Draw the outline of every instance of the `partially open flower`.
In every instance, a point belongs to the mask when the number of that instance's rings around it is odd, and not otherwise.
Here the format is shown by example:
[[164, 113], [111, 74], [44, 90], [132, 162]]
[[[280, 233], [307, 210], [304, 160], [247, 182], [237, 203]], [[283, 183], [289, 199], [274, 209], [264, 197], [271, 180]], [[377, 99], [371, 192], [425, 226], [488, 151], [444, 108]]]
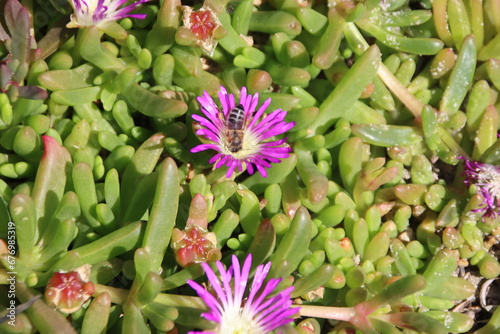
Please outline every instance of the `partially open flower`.
[[71, 20], [67, 25], [68, 28], [83, 27], [95, 26], [99, 27], [109, 22], [111, 22], [128, 17], [143, 19], [147, 15], [141, 14], [131, 14], [129, 13], [141, 4], [150, 0], [142, 0], [134, 1], [129, 5], [122, 7], [129, 0], [70, 0], [70, 3], [74, 10], [74, 12], [71, 16]]
[[469, 186], [474, 184], [478, 188], [478, 193], [482, 195], [484, 199], [484, 207], [474, 210], [476, 212], [484, 212], [484, 217], [495, 218], [499, 215], [500, 201], [500, 167], [464, 158], [462, 158], [464, 161], [464, 174], [465, 178], [464, 182]]
[[189, 279], [188, 284], [195, 290], [210, 310], [201, 316], [218, 324], [212, 331], [198, 332], [192, 331], [191, 334], [204, 333], [222, 334], [235, 333], [258, 334], [268, 333], [284, 325], [293, 321], [292, 316], [298, 312], [300, 308], [292, 308], [291, 293], [294, 287], [289, 287], [279, 292], [275, 291], [282, 279], [269, 278], [265, 284], [266, 277], [271, 266], [270, 262], [265, 265], [260, 265], [256, 268], [256, 272], [251, 285], [247, 293], [247, 288], [252, 260], [251, 254], [249, 254], [241, 267], [239, 261], [236, 256], [232, 255], [232, 265], [227, 271], [219, 260], [216, 264], [219, 272], [218, 276], [206, 263], [201, 264], [211, 285], [211, 290], [206, 290], [203, 286]]
[[209, 55], [212, 56], [215, 49], [218, 43], [215, 37], [217, 29], [221, 28], [221, 24], [217, 16], [211, 8], [204, 6], [193, 12], [193, 8], [188, 6], [182, 6], [183, 14], [183, 25], [193, 33], [197, 40], [196, 43], [201, 49]]
[[208, 232], [207, 228], [208, 224], [208, 210], [204, 195], [198, 193], [192, 199], [189, 211], [189, 215], [184, 231], [174, 227], [172, 234], [171, 244], [175, 254], [177, 263], [183, 267], [186, 267], [195, 263], [212, 262], [220, 260], [222, 256], [220, 250], [217, 246], [217, 238], [214, 232]]
[[80, 309], [83, 304], [88, 300], [95, 290], [94, 284], [89, 282], [90, 270], [90, 265], [84, 265], [71, 272], [55, 272], [47, 284], [44, 296], [48, 304], [58, 309], [62, 312], [68, 314], [73, 313]]
[[173, 231], [171, 244], [175, 254], [177, 263], [181, 266], [184, 267], [197, 263], [208, 262], [213, 262], [221, 258], [221, 253], [217, 245], [215, 233], [206, 230], [198, 226], [195, 225], [187, 227], [182, 231], [176, 228]]
[[197, 98], [205, 117], [193, 114], [192, 118], [199, 122], [200, 128], [196, 130], [196, 134], [207, 139], [209, 143], [201, 144], [190, 150], [194, 153], [211, 149], [218, 152], [208, 163], [215, 163], [216, 169], [226, 165], [228, 169], [226, 175], [229, 179], [235, 170], [242, 171], [245, 167], [251, 175], [257, 169], [263, 177], [267, 176], [266, 168], [270, 168], [272, 163], [279, 163], [282, 159], [287, 158], [292, 150], [286, 142], [287, 138], [272, 140], [274, 136], [281, 135], [295, 126], [295, 122], [287, 122], [283, 120], [288, 112], [278, 109], [267, 115], [263, 113], [272, 101], [268, 99], [256, 110], [258, 102], [258, 94], [247, 94], [246, 88], [242, 87], [239, 104], [235, 103], [233, 94], [228, 94], [225, 88], [221, 87], [219, 98], [222, 108], [221, 110], [207, 92]]

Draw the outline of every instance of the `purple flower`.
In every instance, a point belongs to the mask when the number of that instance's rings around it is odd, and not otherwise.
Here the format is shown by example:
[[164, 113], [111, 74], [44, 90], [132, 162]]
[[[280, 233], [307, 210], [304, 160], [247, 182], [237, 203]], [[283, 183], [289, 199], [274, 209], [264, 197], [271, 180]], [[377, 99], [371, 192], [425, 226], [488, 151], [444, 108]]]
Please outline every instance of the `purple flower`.
[[188, 284], [194, 289], [209, 308], [209, 312], [203, 313], [203, 317], [218, 324], [216, 329], [211, 332], [200, 332], [192, 331], [191, 334], [206, 333], [220, 334], [231, 333], [238, 333], [257, 334], [268, 333], [281, 326], [293, 321], [292, 316], [298, 312], [299, 308], [291, 308], [292, 303], [290, 294], [294, 287], [288, 288], [272, 296], [271, 295], [282, 279], [269, 279], [265, 285], [264, 282], [271, 266], [270, 262], [265, 265], [259, 265], [247, 294], [245, 294], [252, 262], [252, 257], [250, 253], [245, 260], [242, 269], [236, 256], [232, 256], [232, 266], [226, 271], [222, 263], [218, 260], [216, 263], [219, 273], [218, 277], [206, 262], [202, 264], [204, 270], [213, 289], [213, 293], [209, 292], [199, 284], [189, 279]]
[[272, 163], [279, 163], [282, 159], [287, 158], [292, 150], [286, 142], [287, 138], [274, 140], [270, 138], [284, 133], [294, 127], [295, 123], [283, 121], [288, 112], [278, 109], [267, 115], [263, 113], [272, 101], [268, 99], [256, 110], [258, 102], [258, 94], [248, 94], [245, 86], [241, 90], [239, 104], [235, 103], [233, 94], [228, 94], [225, 88], [221, 86], [218, 96], [222, 107], [221, 111], [212, 98], [206, 92], [196, 100], [201, 104], [201, 109], [205, 117], [198, 115], [192, 115], [193, 119], [199, 122], [200, 128], [196, 131], [197, 135], [207, 139], [208, 143], [201, 144], [190, 150], [194, 153], [211, 149], [219, 152], [210, 159], [208, 163], [215, 163], [215, 167], [227, 166], [228, 170], [226, 174], [228, 178], [232, 176], [234, 170], [243, 171], [244, 166], [251, 175], [257, 169], [263, 177], [267, 176], [266, 168], [270, 168]]
[[115, 21], [127, 17], [142, 19], [147, 15], [141, 14], [129, 14], [129, 12], [133, 10], [142, 3], [149, 1], [150, 0], [143, 0], [135, 1], [131, 4], [121, 8], [120, 7], [130, 0], [70, 0], [70, 3], [74, 10], [74, 12], [71, 16], [71, 21], [67, 26], [68, 28], [94, 26], [101, 26], [109, 22]]
[[469, 186], [473, 184], [477, 187], [479, 193], [484, 197], [485, 207], [474, 210], [474, 212], [485, 212], [484, 217], [497, 218], [500, 201], [500, 167], [468, 159], [461, 157], [464, 161], [464, 170], [463, 174], [465, 177], [465, 184]]

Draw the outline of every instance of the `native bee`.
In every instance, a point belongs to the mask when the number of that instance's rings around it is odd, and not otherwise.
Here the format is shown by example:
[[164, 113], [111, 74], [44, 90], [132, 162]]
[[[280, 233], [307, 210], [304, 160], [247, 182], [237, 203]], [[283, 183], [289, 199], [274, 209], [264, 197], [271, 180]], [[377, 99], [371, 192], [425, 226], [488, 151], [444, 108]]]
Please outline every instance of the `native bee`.
[[243, 140], [245, 128], [246, 127], [245, 112], [244, 108], [242, 104], [238, 104], [230, 111], [225, 122], [226, 132], [225, 130], [225, 135], [227, 143], [227, 148], [230, 152], [235, 153], [241, 150], [243, 146]]

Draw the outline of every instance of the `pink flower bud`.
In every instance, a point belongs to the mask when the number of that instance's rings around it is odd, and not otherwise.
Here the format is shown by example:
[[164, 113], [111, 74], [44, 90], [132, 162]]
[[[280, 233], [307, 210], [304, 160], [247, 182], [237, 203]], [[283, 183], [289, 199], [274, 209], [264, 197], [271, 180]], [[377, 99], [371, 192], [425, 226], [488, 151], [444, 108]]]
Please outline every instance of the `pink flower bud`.
[[88, 300], [95, 290], [94, 284], [89, 282], [90, 270], [90, 265], [85, 265], [73, 271], [69, 272], [57, 272], [53, 274], [47, 285], [44, 296], [48, 304], [58, 309], [62, 312], [68, 314], [73, 313], [80, 309], [83, 304]]
[[186, 227], [184, 231], [178, 229], [174, 229], [172, 237], [172, 244], [176, 257], [177, 262], [181, 267], [186, 267], [195, 263], [209, 262], [213, 262], [221, 259], [221, 253], [219, 248], [217, 248], [217, 244], [215, 234], [204, 229], [196, 225]]

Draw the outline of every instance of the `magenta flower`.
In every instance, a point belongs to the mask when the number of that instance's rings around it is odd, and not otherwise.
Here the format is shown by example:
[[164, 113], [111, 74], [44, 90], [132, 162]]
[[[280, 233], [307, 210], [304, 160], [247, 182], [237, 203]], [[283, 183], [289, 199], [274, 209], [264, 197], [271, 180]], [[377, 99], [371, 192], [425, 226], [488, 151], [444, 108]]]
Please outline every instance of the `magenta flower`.
[[218, 277], [206, 262], [202, 265], [214, 292], [208, 291], [199, 284], [189, 279], [188, 284], [194, 289], [209, 308], [209, 312], [201, 314], [204, 318], [217, 323], [216, 330], [209, 332], [201, 332], [193, 331], [189, 334], [207, 333], [218, 334], [240, 333], [253, 334], [268, 333], [283, 325], [293, 321], [292, 316], [298, 312], [300, 308], [292, 308], [291, 293], [293, 286], [271, 296], [282, 279], [269, 279], [265, 285], [264, 282], [271, 266], [270, 262], [265, 265], [258, 266], [248, 293], [245, 294], [251, 266], [252, 257], [250, 253], [245, 260], [242, 269], [236, 256], [232, 256], [232, 266], [226, 271], [222, 263], [218, 260], [216, 263], [219, 273]]
[[500, 167], [464, 158], [462, 158], [464, 161], [464, 170], [463, 174], [465, 177], [465, 184], [469, 186], [473, 184], [477, 187], [478, 191], [484, 198], [485, 207], [474, 210], [474, 212], [485, 212], [484, 217], [497, 218], [500, 202]]
[[287, 158], [292, 150], [286, 142], [287, 138], [272, 140], [274, 136], [280, 135], [294, 127], [295, 122], [287, 122], [283, 120], [288, 112], [278, 109], [267, 115], [263, 113], [272, 101], [268, 99], [256, 110], [258, 102], [258, 93], [253, 95], [249, 94], [244, 86], [241, 90], [239, 104], [235, 103], [233, 94], [228, 94], [223, 86], [218, 94], [222, 107], [221, 111], [212, 98], [206, 92], [196, 100], [201, 104], [201, 109], [205, 117], [198, 115], [192, 115], [193, 119], [199, 122], [200, 128], [196, 131], [197, 135], [205, 138], [208, 142], [197, 146], [190, 150], [194, 153], [210, 149], [219, 152], [210, 159], [208, 163], [215, 163], [215, 167], [228, 166], [226, 175], [229, 179], [235, 170], [242, 171], [245, 167], [251, 175], [256, 168], [263, 177], [267, 176], [266, 168], [270, 168], [272, 163], [279, 163], [282, 159]]
[[74, 10], [74, 12], [71, 16], [71, 22], [66, 26], [69, 28], [80, 27], [97, 26], [99, 27], [107, 23], [128, 17], [143, 19], [147, 15], [141, 14], [129, 14], [129, 12], [133, 10], [142, 3], [149, 1], [149, 0], [132, 1], [134, 2], [122, 8], [119, 8], [129, 0], [70, 0], [70, 3]]

